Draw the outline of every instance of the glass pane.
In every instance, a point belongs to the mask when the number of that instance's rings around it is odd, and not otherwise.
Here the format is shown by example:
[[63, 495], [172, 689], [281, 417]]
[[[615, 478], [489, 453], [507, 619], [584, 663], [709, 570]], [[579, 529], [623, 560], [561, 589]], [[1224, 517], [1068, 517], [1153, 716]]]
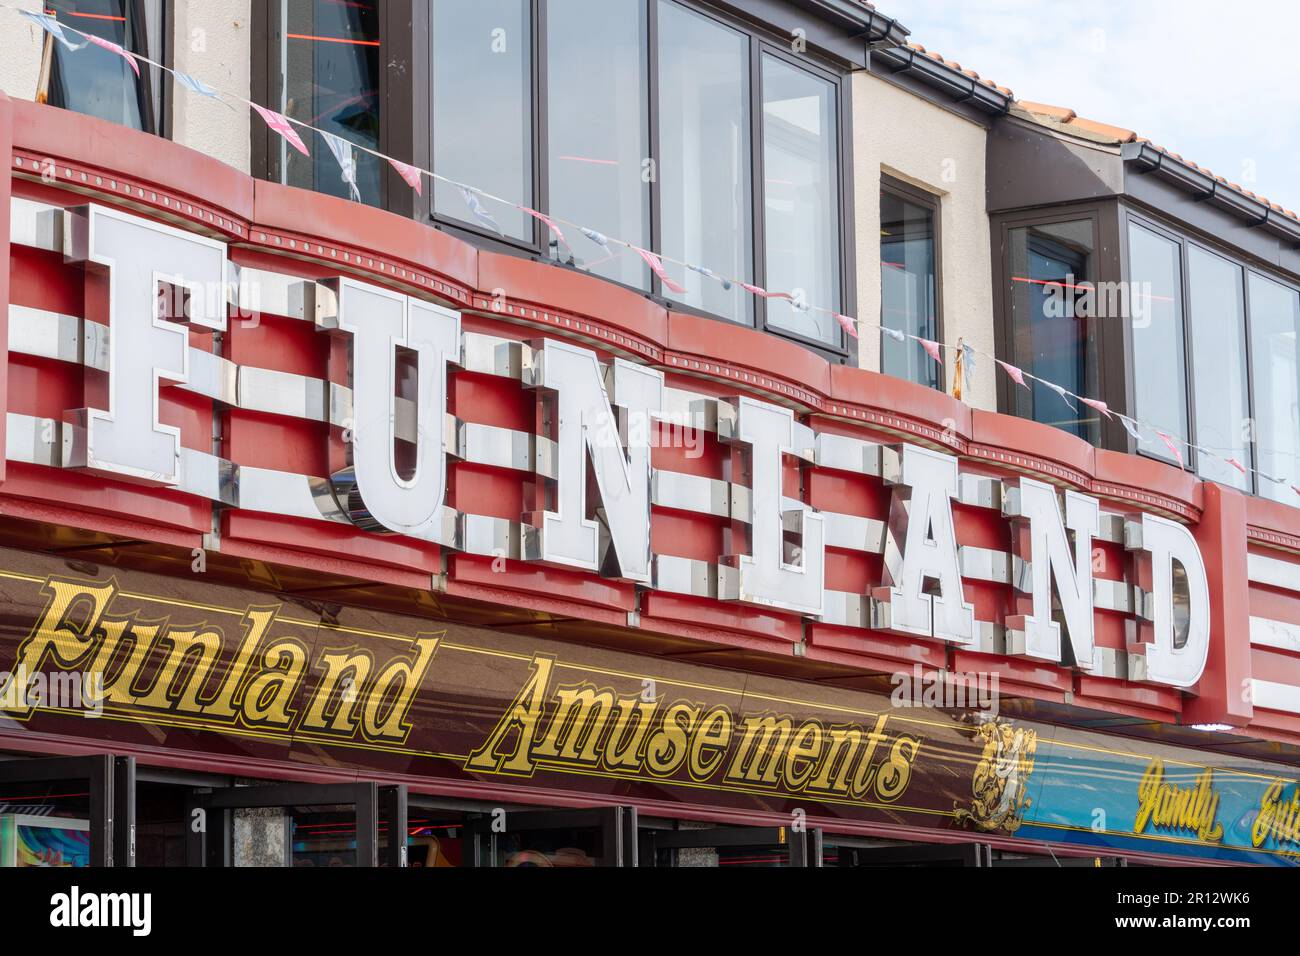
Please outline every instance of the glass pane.
[[[441, 0], [433, 5], [433, 90], [434, 172], [513, 202], [533, 206], [530, 5], [526, 0]], [[509, 237], [532, 241], [533, 219], [508, 205], [482, 198], [483, 207]], [[439, 215], [466, 221], [478, 228], [488, 228], [471, 213], [459, 188], [439, 181], [434, 186], [435, 211]]]
[[[1174, 436], [1187, 436], [1186, 379], [1181, 261], [1178, 244], [1132, 222], [1129, 227], [1129, 256], [1130, 280], [1134, 289], [1134, 312], [1132, 324], [1135, 401], [1134, 416]], [[1142, 452], [1173, 462], [1175, 458], [1159, 439], [1152, 436], [1138, 445]]]
[[1300, 352], [1297, 348], [1297, 337], [1300, 332], [1300, 293], [1256, 274], [1250, 274], [1250, 322], [1253, 351], [1252, 366], [1259, 468], [1266, 475], [1293, 480], [1279, 486], [1261, 479], [1258, 486], [1261, 495], [1289, 503], [1297, 501], [1289, 487], [1300, 474]]
[[[1249, 469], [1254, 460], [1249, 445], [1249, 417], [1243, 283], [1242, 269], [1228, 260], [1195, 246], [1190, 246], [1188, 255], [1191, 335], [1195, 387], [1196, 442], [1222, 456], [1234, 458]], [[1250, 491], [1250, 478], [1220, 459], [1201, 454], [1197, 459], [1200, 477]]]
[[[550, 213], [648, 249], [650, 245], [648, 110], [648, 49], [644, 0], [553, 0], [547, 6]], [[575, 254], [577, 265], [599, 275], [647, 290], [651, 273], [637, 254], [615, 245], [608, 252], [571, 229], [565, 232], [574, 249], [557, 249], [552, 236], [552, 255], [564, 259]]]
[[[937, 340], [937, 318], [934, 211], [932, 207], [911, 201], [884, 190], [881, 195], [881, 257], [882, 323], [883, 327]], [[939, 369], [916, 341], [900, 342], [882, 333], [882, 372], [934, 388], [941, 387]]]
[[[1016, 228], [1009, 231], [1009, 263], [1014, 365], [1081, 396], [1093, 397], [1098, 394], [1096, 324], [1084, 304], [1094, 250], [1094, 227], [1091, 219]], [[1081, 404], [1074, 408], [1052, 389], [1031, 380], [1031, 390], [1015, 389], [1019, 415], [1057, 427], [1095, 444], [1099, 440], [1100, 414]]]
[[[288, 0], [285, 36], [285, 82], [283, 110], [287, 115], [337, 135], [347, 141], [371, 149], [380, 149], [379, 69], [380, 60], [379, 19], [376, 0], [339, 3], [328, 0]], [[312, 155], [307, 157], [281, 142], [285, 183], [349, 199], [353, 192], [344, 180], [341, 165], [319, 134], [301, 132]], [[381, 167], [378, 158], [358, 150], [353, 150], [356, 183], [362, 201], [377, 206], [380, 202]]]
[[[774, 57], [763, 56], [763, 138], [767, 289], [791, 293], [808, 305], [839, 310], [840, 298], [837, 137], [835, 90], [831, 84]], [[839, 343], [838, 323], [827, 313], [802, 311], [783, 300], [770, 299], [767, 324], [827, 343]]]
[[[746, 37], [668, 0], [659, 0], [659, 170], [664, 254], [729, 278], [752, 282], [752, 196], [750, 182], [749, 45]], [[665, 294], [694, 308], [752, 325], [753, 297], [735, 284], [728, 290], [722, 283], [696, 272], [673, 277], [688, 290], [684, 295]]]
[[[48, 103], [138, 129], [147, 129], [142, 108], [141, 83], [123, 57], [93, 45], [73, 53], [54, 41]], [[134, 25], [128, 21], [129, 9], [128, 0], [47, 0], [43, 8], [70, 27], [115, 43], [133, 52], [145, 53], [134, 40]]]

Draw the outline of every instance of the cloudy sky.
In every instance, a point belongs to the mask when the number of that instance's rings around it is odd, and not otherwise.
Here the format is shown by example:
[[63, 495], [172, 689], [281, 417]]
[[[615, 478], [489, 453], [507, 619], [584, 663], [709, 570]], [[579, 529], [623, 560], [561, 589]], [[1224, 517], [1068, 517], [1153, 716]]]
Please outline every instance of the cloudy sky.
[[1300, 8], [1294, 0], [1235, 0], [1228, 4], [1198, 0], [875, 0], [877, 7], [912, 30], [912, 40], [1012, 90], [1021, 99], [1070, 107], [1085, 117], [1128, 128], [1292, 210], [1300, 211]]

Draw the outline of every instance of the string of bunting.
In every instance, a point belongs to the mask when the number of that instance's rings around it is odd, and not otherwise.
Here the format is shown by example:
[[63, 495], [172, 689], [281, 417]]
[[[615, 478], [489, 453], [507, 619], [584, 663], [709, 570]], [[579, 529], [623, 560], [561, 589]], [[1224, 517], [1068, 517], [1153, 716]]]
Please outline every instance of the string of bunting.
[[[849, 335], [857, 339], [862, 329], [873, 329], [899, 343], [914, 341], [942, 370], [945, 352], [955, 352], [952, 391], [958, 400], [974, 383], [982, 358], [993, 362], [1018, 386], [1032, 390], [1031, 381], [1055, 393], [1072, 411], [1082, 404], [1109, 420], [1116, 420], [1135, 441], [1146, 444], [1161, 443], [1182, 467], [1187, 467], [1183, 449], [1220, 461], [1247, 477], [1252, 474], [1279, 487], [1286, 486], [1300, 497], [1300, 479], [1271, 475], [1142, 420], [1111, 410], [1107, 403], [1078, 394], [976, 348], [962, 340], [953, 346], [849, 316], [830, 308], [806, 303], [800, 295], [769, 290], [748, 282], [723, 276], [706, 267], [665, 256], [558, 216], [549, 215], [468, 184], [407, 163], [231, 93], [215, 89], [198, 78], [58, 21], [55, 17], [0, 3], [0, 7], [16, 12], [37, 25], [70, 52], [82, 51], [92, 44], [122, 57], [137, 76], [143, 63], [167, 73], [192, 94], [231, 105], [231, 101], [253, 109], [268, 127], [304, 156], [312, 155], [299, 130], [318, 133], [339, 165], [341, 181], [348, 186], [351, 197], [359, 202], [356, 155], [360, 151], [387, 163], [417, 194], [422, 195], [424, 177], [458, 189], [473, 220], [503, 236], [501, 225], [483, 203], [485, 199], [523, 213], [545, 226], [558, 246], [573, 252], [562, 226], [572, 228], [605, 253], [605, 261], [618, 255], [615, 246], [635, 253], [671, 293], [682, 295], [687, 290], [667, 273], [666, 262], [718, 283], [727, 292], [737, 286], [757, 297], [787, 301], [799, 313], [828, 315]], [[1233, 449], [1243, 455], [1246, 449]]]

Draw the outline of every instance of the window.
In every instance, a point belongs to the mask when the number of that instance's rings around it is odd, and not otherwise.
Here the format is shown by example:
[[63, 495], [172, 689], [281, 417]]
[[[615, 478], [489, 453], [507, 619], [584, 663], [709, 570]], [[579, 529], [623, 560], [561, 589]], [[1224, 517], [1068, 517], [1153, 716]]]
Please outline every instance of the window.
[[[1254, 459], [1249, 446], [1250, 418], [1247, 378], [1243, 272], [1241, 266], [1195, 245], [1188, 245], [1189, 310], [1194, 392], [1193, 408], [1196, 442], [1220, 456], [1234, 458], [1249, 470]], [[1201, 478], [1251, 491], [1249, 477], [1219, 458], [1201, 455], [1196, 463]]]
[[[776, 330], [827, 349], [844, 351], [846, 340], [833, 316], [808, 306], [844, 310], [838, 76], [752, 31], [742, 21], [684, 0], [449, 0], [432, 5], [432, 132], [434, 173], [492, 195], [474, 197], [472, 210], [459, 186], [438, 181], [434, 189], [434, 218], [492, 240], [499, 232], [511, 245], [718, 317]], [[667, 284], [634, 252], [597, 236], [626, 242], [666, 257]], [[506, 203], [519, 203], [561, 221], [564, 244], [543, 224]], [[753, 284], [795, 299], [756, 297], [741, 286]]]
[[[1178, 243], [1135, 222], [1129, 222], [1129, 259], [1130, 281], [1134, 290], [1132, 331], [1134, 375], [1134, 416], [1176, 437], [1188, 435], [1187, 386], [1184, 332], [1182, 272], [1180, 248]], [[1175, 459], [1163, 442], [1148, 436], [1138, 447], [1141, 452], [1170, 461]]]
[[[669, 0], [658, 0], [659, 103], [674, 105], [659, 112], [659, 178], [664, 255], [678, 260], [699, 264], [722, 275], [753, 282], [753, 247], [749, 73], [749, 39], [742, 34]], [[686, 293], [668, 296], [689, 306], [736, 321], [752, 323], [753, 297], [737, 284], [728, 289], [705, 276], [688, 272], [679, 281]]]
[[837, 324], [830, 314], [808, 311], [807, 304], [840, 310], [838, 144], [834, 89], [830, 83], [769, 54], [763, 55], [763, 146], [767, 288], [794, 293], [795, 301], [769, 300], [767, 324], [827, 344], [838, 339]]
[[[1095, 223], [1092, 219], [1018, 226], [1007, 232], [1009, 283], [1007, 293], [1011, 306], [1012, 363], [1033, 375], [1085, 397], [1098, 395], [1097, 328], [1091, 309], [1083, 304], [1092, 287]], [[1032, 389], [1016, 391], [1017, 415], [1055, 426], [1095, 444], [1100, 438], [1100, 415], [1084, 405], [1076, 407], [1040, 382], [1031, 382]]]
[[[1282, 478], [1294, 477], [1300, 464], [1300, 352], [1297, 348], [1297, 338], [1300, 333], [1300, 292], [1252, 272], [1249, 278], [1249, 308], [1252, 345], [1252, 367], [1259, 469], [1266, 475]], [[1258, 492], [1276, 500], [1293, 503], [1295, 499], [1287, 483], [1280, 485], [1261, 479]]]
[[[143, 64], [138, 78], [125, 59], [108, 50], [93, 45], [73, 53], [47, 37], [52, 54], [48, 82], [43, 84], [50, 104], [149, 132], [160, 132], [160, 102], [156, 92], [159, 88], [155, 71]], [[115, 43], [130, 51], [161, 61], [161, 0], [45, 0], [44, 9], [70, 27]]]
[[[650, 181], [652, 174], [649, 145], [648, 48], [645, 4], [638, 0], [566, 0], [549, 4], [547, 25], [549, 206], [552, 214], [646, 248], [650, 247]], [[594, 254], [580, 263], [586, 270], [643, 290], [650, 287], [650, 271], [638, 255], [616, 245], [607, 250], [583, 238], [575, 239], [581, 250], [592, 250]], [[552, 253], [563, 259], [568, 253], [553, 247]]]
[[[937, 200], [889, 181], [881, 193], [881, 324], [885, 328], [937, 341], [942, 337], [938, 329]], [[918, 343], [911, 339], [900, 342], [882, 332], [881, 369], [884, 373], [934, 388], [943, 388], [940, 371]]]
[[[288, 0], [285, 8], [283, 113], [331, 133], [348, 142], [375, 150], [380, 149], [379, 67], [381, 54], [377, 0], [351, 0], [347, 4], [328, 0]], [[275, 142], [285, 183], [346, 198], [351, 197], [351, 188], [342, 178], [339, 163], [320, 134], [302, 131], [312, 156], [304, 156], [280, 139]], [[355, 182], [361, 201], [377, 206], [381, 201], [381, 171], [379, 158], [354, 149]]]
[[[440, 2], [432, 5], [432, 79], [434, 172], [527, 207], [534, 204], [532, 87], [533, 83], [532, 12], [529, 0], [473, 0], [469, 2]], [[535, 231], [532, 219], [512, 206], [481, 199], [485, 215], [491, 216], [505, 236], [532, 243]], [[435, 214], [479, 226], [458, 187], [438, 180], [433, 189]], [[593, 77], [588, 93], [602, 82]]]

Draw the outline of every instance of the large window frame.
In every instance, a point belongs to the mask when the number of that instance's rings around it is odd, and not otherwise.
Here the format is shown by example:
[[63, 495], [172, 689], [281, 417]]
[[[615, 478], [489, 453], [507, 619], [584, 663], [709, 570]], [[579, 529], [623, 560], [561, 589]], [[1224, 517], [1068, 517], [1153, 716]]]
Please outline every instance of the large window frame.
[[[1131, 282], [1128, 235], [1130, 223], [1144, 228], [1178, 245], [1181, 270], [1180, 279], [1184, 305], [1183, 345], [1186, 374], [1186, 393], [1182, 398], [1187, 416], [1189, 434], [1184, 437], [1194, 444], [1201, 444], [1196, 413], [1196, 383], [1191, 314], [1195, 307], [1191, 297], [1190, 254], [1193, 247], [1225, 260], [1239, 270], [1242, 280], [1245, 338], [1246, 410], [1251, 421], [1257, 421], [1254, 355], [1255, 331], [1253, 325], [1250, 276], [1254, 274], [1273, 282], [1294, 294], [1300, 295], [1300, 280], [1256, 259], [1192, 231], [1181, 228], [1150, 211], [1125, 204], [1121, 208], [1121, 236], [1124, 279]], [[1131, 325], [1126, 323], [1125, 351], [1128, 358], [1128, 393], [1134, 396], [1133, 369], [1135, 357]], [[1261, 478], [1253, 471], [1246, 476], [1245, 493], [1261, 497]], [[1196, 476], [1201, 471], [1196, 449], [1188, 449], [1184, 463], [1185, 469]], [[1251, 440], [1251, 466], [1260, 468], [1260, 444], [1256, 433]], [[1131, 447], [1131, 452], [1160, 460], [1166, 459]]]
[[[934, 275], [934, 341], [946, 342], [943, 287], [943, 230], [942, 223], [943, 197], [883, 172], [880, 183], [880, 192], [929, 210], [932, 218], [933, 271]], [[946, 391], [944, 371], [936, 372], [936, 384], [930, 386], [923, 383], [915, 383], [941, 391]], [[880, 325], [885, 328], [885, 319], [883, 314], [884, 296], [883, 280], [884, 248], [882, 241], [881, 252], [882, 280], [881, 297], [882, 311]], [[884, 356], [885, 334], [881, 332], [877, 335], [881, 343], [880, 371], [884, 374], [889, 374], [884, 367]], [[883, 206], [880, 221], [883, 230]], [[919, 348], [914, 342], [912, 347]]]
[[[123, 46], [129, 51], [142, 54], [167, 66], [172, 66], [172, 31], [174, 19], [170, 10], [171, 4], [156, 0], [127, 0], [124, 4], [126, 41]], [[134, 84], [142, 131], [169, 139], [172, 134], [172, 111], [174, 99], [170, 83], [157, 68], [141, 63], [139, 77]], [[48, 35], [43, 42], [53, 44], [54, 55], [50, 67], [48, 94], [51, 105], [72, 110], [58, 99], [62, 91], [60, 62], [67, 53]], [[79, 23], [77, 18], [63, 15], [61, 19], [71, 27], [89, 30], [85, 23]], [[57, 8], [53, 12], [57, 19], [62, 15]], [[130, 69], [118, 62], [124, 71]]]
[[[694, 0], [669, 1], [746, 36], [749, 44], [750, 177], [752, 245], [751, 282], [765, 289], [767, 251], [763, 181], [763, 57], [774, 56], [831, 84], [835, 97], [836, 139], [835, 144], [837, 194], [832, 198], [838, 210], [837, 237], [839, 245], [838, 278], [840, 311], [850, 315], [856, 312], [853, 230], [850, 75], [811, 55], [790, 52], [788, 40], [758, 29], [754, 24]], [[533, 127], [532, 158], [533, 197], [538, 211], [550, 212], [548, 65], [546, 0], [526, 0], [530, 5]], [[505, 237], [466, 219], [435, 214], [431, 189], [420, 209], [425, 219], [441, 229], [477, 245], [583, 271], [556, 261], [549, 254], [549, 234], [544, 224], [533, 221], [530, 241]], [[657, 0], [643, 0], [647, 27], [648, 145], [657, 171], [661, 156], [659, 136], [659, 6]], [[752, 327], [797, 342], [840, 364], [857, 364], [857, 341], [836, 327], [834, 343], [823, 342], [768, 323], [767, 301], [754, 295]], [[607, 279], [601, 279], [650, 297], [674, 311], [743, 324], [665, 297], [661, 281], [651, 274], [649, 290]], [[661, 254], [663, 247], [663, 223], [660, 180], [657, 174], [650, 184], [650, 250]], [[425, 156], [434, 156], [434, 125], [430, 114], [425, 118]], [[431, 73], [428, 89], [416, 92], [416, 101], [432, 105]], [[431, 61], [434, 38], [429, 30], [423, 43]]]
[[[1117, 282], [1126, 272], [1127, 248], [1122, 252], [1117, 201], [1057, 206], [1050, 209], [1010, 212], [991, 217], [995, 322], [998, 358], [1018, 366], [1010, 291], [1012, 279], [1009, 257], [1010, 237], [1012, 230], [1084, 221], [1092, 222], [1094, 247], [1088, 276], [1081, 283]], [[1131, 341], [1127, 336], [1128, 324], [1109, 319], [1092, 319], [1097, 322], [1096, 349], [1096, 372], [1100, 397], [1113, 409], [1131, 408]], [[1034, 421], [1032, 395], [1005, 375], [998, 374], [998, 412]], [[1129, 450], [1128, 437], [1119, 421], [1101, 418], [1097, 448]]]

